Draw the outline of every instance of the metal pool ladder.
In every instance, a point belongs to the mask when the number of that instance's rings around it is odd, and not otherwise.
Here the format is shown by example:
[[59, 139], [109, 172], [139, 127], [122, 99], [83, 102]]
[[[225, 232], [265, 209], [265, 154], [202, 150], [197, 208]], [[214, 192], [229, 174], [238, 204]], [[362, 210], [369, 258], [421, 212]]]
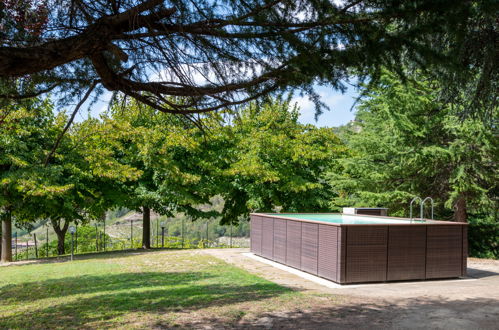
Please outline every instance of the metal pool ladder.
[[[433, 221], [434, 215], [434, 202], [432, 198], [430, 197], [426, 197], [423, 201], [422, 199], [421, 205], [421, 209], [423, 210], [424, 209], [424, 205], [427, 200], [430, 200], [431, 204], [431, 218]], [[420, 211], [422, 212], [424, 211], [422, 211]]]
[[419, 200], [420, 202], [420, 218], [422, 221], [423, 217], [423, 203], [421, 198], [416, 196], [416, 197], [413, 198], [410, 203], [410, 221], [412, 222], [413, 219], [412, 214], [412, 206], [415, 201]]
[[421, 198], [417, 196], [413, 198], [410, 203], [410, 221], [412, 222], [413, 219], [412, 214], [412, 209], [413, 203], [417, 201], [418, 199], [420, 202], [420, 220], [423, 221], [424, 211], [424, 205], [427, 200], [430, 200], [431, 204], [431, 218], [433, 221], [434, 215], [434, 202], [432, 198], [430, 197], [426, 197], [425, 199], [421, 199]]

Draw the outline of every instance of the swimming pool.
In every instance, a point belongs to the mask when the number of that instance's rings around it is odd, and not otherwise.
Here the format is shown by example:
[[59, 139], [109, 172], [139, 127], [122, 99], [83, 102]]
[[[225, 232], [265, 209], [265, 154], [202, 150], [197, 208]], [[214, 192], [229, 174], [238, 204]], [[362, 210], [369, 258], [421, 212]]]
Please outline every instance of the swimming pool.
[[[309, 220], [323, 222], [341, 224], [402, 224], [421, 223], [425, 222], [420, 220], [416, 220], [393, 218], [386, 217], [368, 216], [359, 215], [339, 214], [306, 214], [280, 213], [279, 216], [291, 219]], [[270, 215], [277, 215], [275, 214], [267, 214]]]
[[338, 214], [321, 214], [305, 213], [301, 214], [283, 213], [278, 214], [264, 213], [252, 213], [251, 218], [251, 251], [255, 254], [339, 283], [377, 282], [461, 277], [466, 275], [467, 239], [467, 224], [454, 222], [429, 220], [421, 221], [402, 218]]

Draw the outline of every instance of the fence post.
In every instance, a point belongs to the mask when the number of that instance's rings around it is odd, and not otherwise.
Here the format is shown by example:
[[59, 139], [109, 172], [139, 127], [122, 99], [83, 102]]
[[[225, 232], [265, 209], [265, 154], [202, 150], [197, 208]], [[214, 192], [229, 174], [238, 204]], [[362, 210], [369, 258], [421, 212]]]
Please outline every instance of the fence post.
[[98, 240], [98, 231], [97, 224], [95, 224], [95, 228], [96, 240], [96, 249], [97, 253], [99, 251]]
[[78, 247], [78, 226], [76, 223], [75, 230], [75, 253], [77, 253]]
[[130, 234], [131, 247], [133, 250], [133, 219], [131, 219], [131, 236]]
[[38, 253], [37, 244], [36, 233], [34, 233], [33, 236], [34, 236], [35, 252], [35, 258], [38, 259]]
[[106, 219], [104, 216], [103, 229], [103, 250], [106, 251]]
[[183, 250], [184, 246], [184, 217], [182, 217], [182, 229], [181, 227], [182, 231], [181, 229], [182, 238], [182, 242], [181, 246]]
[[17, 232], [15, 232], [15, 257], [16, 255], [15, 259], [17, 262], [18, 258], [17, 243], [18, 243], [17, 238]]
[[29, 258], [29, 244], [28, 246], [29, 241], [29, 237], [28, 235], [28, 240], [26, 242], [26, 260], [30, 259]]
[[159, 217], [157, 217], [156, 220], [156, 246], [159, 247]]
[[46, 256], [48, 259], [49, 255], [49, 226], [47, 221], [46, 236], [46, 254], [47, 254]]
[[230, 223], [230, 238], [229, 247], [232, 248], [232, 223]]
[[209, 227], [209, 223], [207, 219], [206, 226], [206, 245], [204, 247], [205, 249], [207, 244], [208, 246], [208, 242], [209, 236], [207, 235], [209, 235], [208, 231]]

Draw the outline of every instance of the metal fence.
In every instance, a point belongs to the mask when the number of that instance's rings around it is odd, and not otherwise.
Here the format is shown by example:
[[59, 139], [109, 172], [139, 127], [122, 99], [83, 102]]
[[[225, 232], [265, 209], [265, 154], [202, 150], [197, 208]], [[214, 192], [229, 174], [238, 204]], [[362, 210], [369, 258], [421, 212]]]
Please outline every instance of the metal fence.
[[[248, 225], [245, 221], [239, 225], [220, 225], [216, 219], [194, 222], [183, 220], [177, 228], [172, 228], [168, 222], [160, 219], [151, 220], [151, 231], [150, 238], [151, 248], [189, 249], [198, 248], [220, 248], [249, 247], [249, 236]], [[109, 251], [115, 251], [142, 248], [142, 220], [130, 219], [125, 223], [104, 221], [83, 226], [75, 226], [75, 233], [71, 235], [68, 230], [65, 239], [65, 254], [69, 255], [72, 251], [76, 254]], [[57, 256], [57, 236], [51, 225], [46, 224], [30, 232], [15, 231], [13, 236], [13, 260], [24, 260]]]

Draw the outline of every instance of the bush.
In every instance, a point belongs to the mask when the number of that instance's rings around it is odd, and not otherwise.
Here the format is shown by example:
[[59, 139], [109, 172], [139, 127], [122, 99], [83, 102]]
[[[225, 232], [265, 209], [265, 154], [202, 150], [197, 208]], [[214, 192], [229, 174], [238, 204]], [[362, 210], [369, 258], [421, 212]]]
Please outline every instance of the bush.
[[469, 221], [468, 233], [469, 249], [469, 257], [486, 258], [499, 259], [499, 223], [494, 216], [470, 216]]

